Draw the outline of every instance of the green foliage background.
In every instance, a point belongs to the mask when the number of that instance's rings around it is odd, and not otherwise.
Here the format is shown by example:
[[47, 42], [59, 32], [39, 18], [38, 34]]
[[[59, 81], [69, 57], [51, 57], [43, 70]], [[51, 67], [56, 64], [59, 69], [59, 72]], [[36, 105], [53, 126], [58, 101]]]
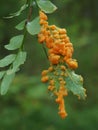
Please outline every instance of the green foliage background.
[[[32, 36], [28, 36], [25, 43], [25, 47], [28, 53], [28, 57], [25, 65], [21, 67], [21, 71], [17, 75], [7, 94], [4, 96], [0, 96], [0, 130], [29, 130], [27, 129], [34, 130], [72, 130], [70, 129], [77, 130], [98, 130], [98, 93], [98, 42], [97, 44], [98, 38], [98, 7], [97, 9], [98, 1], [94, 0], [93, 1], [89, 0], [63, 0], [61, 1], [57, 0], [53, 0], [54, 3], [59, 9], [52, 14], [48, 14], [50, 23], [53, 24], [53, 23], [61, 27], [65, 27], [71, 40], [73, 44], [75, 49], [74, 56], [79, 62], [79, 67], [76, 71], [84, 77], [84, 85], [87, 90], [87, 97], [85, 101], [80, 101], [74, 96], [70, 92], [68, 97], [65, 100], [66, 108], [68, 113], [68, 117], [64, 120], [60, 119], [57, 113], [57, 106], [54, 101], [53, 97], [49, 96], [47, 91], [47, 87], [40, 82], [41, 72], [43, 69], [47, 68], [48, 64], [47, 59], [45, 55], [41, 46], [37, 42], [36, 36], [32, 38]], [[22, 20], [27, 16], [27, 12], [25, 12], [20, 16], [13, 19], [3, 19], [3, 16], [8, 16], [9, 13], [15, 12], [20, 8], [24, 1], [25, 0], [19, 0], [15, 1], [11, 0], [4, 0], [0, 2], [0, 59], [10, 53], [4, 49], [4, 45], [8, 43], [11, 37], [19, 33], [14, 27]], [[35, 8], [34, 9], [33, 14], [35, 18], [37, 12]]]

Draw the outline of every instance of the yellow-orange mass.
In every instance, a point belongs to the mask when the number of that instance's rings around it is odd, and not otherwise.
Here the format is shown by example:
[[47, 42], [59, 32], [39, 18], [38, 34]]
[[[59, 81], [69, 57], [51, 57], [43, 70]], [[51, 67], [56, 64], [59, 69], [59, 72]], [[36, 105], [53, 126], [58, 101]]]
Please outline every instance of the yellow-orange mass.
[[[65, 111], [64, 97], [68, 95], [68, 93], [66, 87], [66, 83], [65, 79], [67, 74], [66, 73], [66, 67], [70, 68], [71, 69], [76, 69], [78, 66], [78, 64], [76, 60], [72, 58], [73, 52], [74, 51], [72, 43], [70, 41], [69, 37], [67, 36], [67, 32], [64, 28], [62, 29], [54, 25], [49, 25], [47, 19], [48, 21], [48, 18], [46, 14], [44, 12], [40, 11], [39, 13], [41, 29], [39, 34], [38, 35], [38, 39], [39, 43], [47, 45], [46, 46], [48, 55], [48, 59], [50, 63], [50, 67], [46, 70], [43, 70], [42, 72], [42, 76], [41, 81], [43, 82], [47, 82], [49, 83], [48, 90], [52, 92], [56, 96], [56, 100], [55, 100], [58, 105], [59, 103], [59, 112], [58, 112], [61, 117], [64, 118], [67, 116], [66, 109]], [[52, 76], [51, 74], [52, 72]]]

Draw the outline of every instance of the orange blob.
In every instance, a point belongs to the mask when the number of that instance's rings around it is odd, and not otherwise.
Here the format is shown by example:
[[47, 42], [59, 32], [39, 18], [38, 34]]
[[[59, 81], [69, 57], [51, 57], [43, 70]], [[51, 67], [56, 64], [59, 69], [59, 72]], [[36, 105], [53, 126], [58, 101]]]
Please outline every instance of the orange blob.
[[54, 25], [52, 25], [48, 27], [51, 29], [54, 30], [56, 29], [56, 26]]
[[61, 86], [60, 87], [60, 88], [58, 92], [56, 94], [57, 96], [56, 101], [59, 105], [59, 111], [58, 114], [62, 117], [60, 118], [64, 118], [68, 115], [67, 114], [65, 110], [64, 100], [63, 97], [66, 96], [67, 96], [67, 91], [64, 87], [64, 85], [63, 85]]
[[43, 76], [47, 75], [48, 71], [49, 70], [43, 70], [42, 72], [42, 76]]
[[75, 69], [78, 68], [78, 64], [76, 60], [70, 59], [66, 61], [68, 65], [71, 69]]
[[53, 71], [53, 67], [51, 65], [48, 69], [49, 72], [52, 72]]
[[58, 64], [59, 62], [60, 56], [59, 55], [51, 54], [50, 53], [49, 60], [52, 64]]
[[41, 81], [45, 83], [46, 82], [50, 79], [49, 78], [48, 76], [43, 76], [41, 79]]
[[54, 44], [53, 41], [54, 40], [50, 37], [47, 37], [46, 40], [46, 44], [47, 48], [52, 48]]
[[66, 30], [65, 29], [61, 29], [59, 28], [58, 30], [60, 34], [66, 34]]
[[39, 13], [40, 19], [47, 20], [48, 19], [46, 15], [41, 11]]
[[49, 84], [52, 86], [54, 86], [55, 81], [53, 80], [54, 79], [50, 80]]
[[43, 43], [45, 40], [45, 36], [43, 34], [39, 33], [38, 35], [38, 39], [39, 43]]
[[60, 68], [65, 71], [66, 69], [67, 68], [63, 65], [61, 65]]
[[55, 87], [51, 85], [49, 87], [48, 85], [48, 90], [51, 91], [53, 91]]

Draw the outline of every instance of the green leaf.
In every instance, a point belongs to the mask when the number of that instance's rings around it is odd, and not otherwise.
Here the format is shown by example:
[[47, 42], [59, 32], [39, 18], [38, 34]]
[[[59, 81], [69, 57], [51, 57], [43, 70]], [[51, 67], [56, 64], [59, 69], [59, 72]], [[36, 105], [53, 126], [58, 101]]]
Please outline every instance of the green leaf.
[[12, 82], [13, 78], [14, 80], [15, 73], [9, 74], [9, 75], [6, 73], [3, 78], [3, 79], [1, 83], [1, 95], [7, 94], [5, 93], [7, 92], [9, 87]]
[[25, 5], [21, 6], [20, 10], [14, 13], [12, 13], [7, 17], [4, 18], [12, 18], [20, 15], [28, 6], [28, 4], [23, 4]]
[[1, 71], [0, 74], [0, 79], [2, 79], [3, 75], [4, 77], [5, 71]]
[[18, 30], [23, 30], [25, 25], [26, 20], [24, 20], [17, 25], [14, 27]]
[[67, 72], [67, 76], [65, 80], [66, 80], [66, 88], [71, 91], [80, 98], [83, 99], [85, 99], [86, 95], [85, 93], [85, 89], [83, 87], [83, 80], [82, 76], [75, 74], [74, 71], [67, 69], [66, 72]]
[[10, 64], [15, 60], [16, 56], [15, 54], [11, 54], [7, 56], [0, 60], [0, 67], [4, 67], [9, 65]]
[[12, 69], [8, 70], [7, 73], [7, 74], [11, 74], [12, 73], [17, 72], [17, 70], [19, 70], [20, 65], [24, 64], [24, 63], [26, 59], [26, 52], [20, 51], [22, 52], [19, 52], [14, 62], [13, 61], [13, 65]]
[[51, 1], [47, 0], [37, 0], [37, 3], [40, 9], [46, 13], [53, 13], [57, 8]]
[[21, 35], [16, 36], [12, 37], [9, 44], [4, 46], [6, 47], [5, 48], [9, 50], [14, 50], [20, 48], [22, 44], [23, 38], [25, 36]]
[[40, 30], [39, 17], [36, 17], [32, 22], [28, 22], [26, 28], [27, 26], [27, 30], [31, 35], [35, 35], [39, 33], [40, 31]]

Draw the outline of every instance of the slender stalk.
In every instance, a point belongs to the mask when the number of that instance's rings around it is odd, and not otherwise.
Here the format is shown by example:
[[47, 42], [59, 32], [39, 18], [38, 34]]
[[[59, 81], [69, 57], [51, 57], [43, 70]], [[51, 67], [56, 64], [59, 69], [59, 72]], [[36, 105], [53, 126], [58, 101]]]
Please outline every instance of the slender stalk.
[[24, 35], [22, 43], [20, 50], [20, 51], [23, 50], [24, 50], [24, 45], [27, 33], [26, 26], [24, 28]]
[[28, 23], [31, 19], [32, 15], [32, 6], [30, 6], [29, 9], [28, 18], [27, 16], [27, 21]]
[[31, 20], [32, 14], [32, 9], [31, 0], [27, 0], [26, 3], [27, 5], [28, 3], [29, 9], [27, 19], [24, 26], [24, 37], [22, 43], [22, 45], [20, 51], [22, 49], [23, 51], [24, 47], [24, 44], [27, 32], [26, 26], [29, 21]]
[[48, 55], [45, 47], [44, 44], [42, 44], [43, 50], [48, 60]]
[[39, 11], [39, 8], [36, 0], [34, 0], [38, 9]]

